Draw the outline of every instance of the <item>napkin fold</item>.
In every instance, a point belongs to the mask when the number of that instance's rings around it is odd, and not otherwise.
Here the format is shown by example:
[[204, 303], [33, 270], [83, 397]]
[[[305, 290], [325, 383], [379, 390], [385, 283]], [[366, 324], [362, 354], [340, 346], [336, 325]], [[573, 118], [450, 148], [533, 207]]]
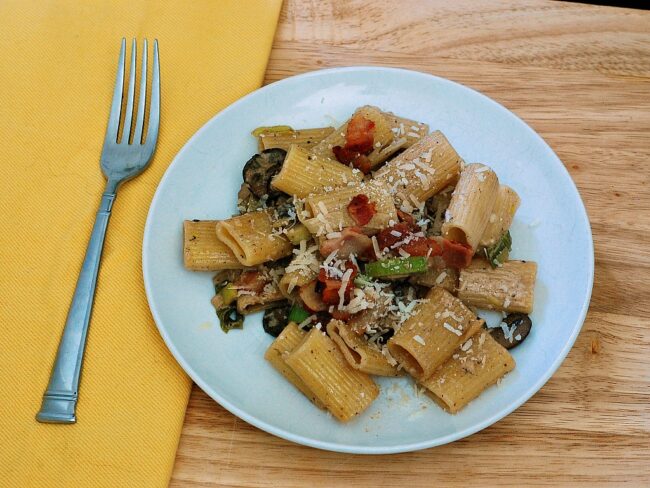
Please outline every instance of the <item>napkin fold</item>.
[[[282, 0], [211, 1], [119, 0], [97, 2], [4, 0], [0, 7], [0, 325], [0, 485], [10, 487], [165, 486], [170, 478], [191, 384], [166, 348], [151, 318], [143, 288], [141, 255], [143, 229], [150, 201], [163, 172], [188, 138], [218, 111], [261, 85]], [[104, 184], [99, 161], [113, 88], [121, 37], [138, 38], [140, 50], [144, 38], [159, 40], [161, 65], [162, 109], [158, 147], [150, 168], [119, 190], [109, 225], [87, 345], [75, 425], [38, 424], [35, 419], [51, 369]]]

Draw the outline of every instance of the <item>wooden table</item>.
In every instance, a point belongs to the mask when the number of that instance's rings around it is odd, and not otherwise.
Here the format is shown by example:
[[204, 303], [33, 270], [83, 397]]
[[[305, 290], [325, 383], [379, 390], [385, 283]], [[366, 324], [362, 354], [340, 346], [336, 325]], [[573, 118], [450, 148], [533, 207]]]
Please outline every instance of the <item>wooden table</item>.
[[515, 112], [543, 136], [567, 167], [579, 189], [590, 216], [595, 244], [596, 275], [590, 310], [579, 338], [562, 366], [540, 392], [511, 415], [479, 433], [452, 444], [413, 453], [372, 457], [338, 454], [295, 445], [254, 428], [227, 412], [196, 387], [192, 392], [171, 485], [176, 487], [259, 486], [299, 487], [324, 486], [523, 486], [534, 485], [593, 486], [650, 485], [650, 157], [650, 12], [559, 2], [531, 1], [405, 1], [383, 0], [328, 1], [288, 0], [284, 5], [265, 82], [320, 68], [364, 64], [406, 67], [452, 79], [483, 92]]

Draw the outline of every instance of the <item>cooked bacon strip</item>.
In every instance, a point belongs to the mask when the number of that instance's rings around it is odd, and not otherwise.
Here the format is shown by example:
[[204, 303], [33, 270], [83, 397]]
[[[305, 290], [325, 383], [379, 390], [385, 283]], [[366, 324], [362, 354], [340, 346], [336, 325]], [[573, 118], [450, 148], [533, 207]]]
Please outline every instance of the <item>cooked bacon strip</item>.
[[347, 127], [345, 148], [358, 153], [365, 154], [369, 153], [373, 148], [374, 141], [375, 123], [371, 120], [367, 119], [361, 115], [354, 115], [349, 122]]
[[[343, 282], [339, 279], [333, 279], [328, 277], [324, 269], [321, 268], [318, 278], [318, 281], [324, 284], [324, 288], [322, 292], [322, 298], [324, 303], [328, 305], [338, 305], [340, 298], [338, 293]], [[344, 295], [345, 295], [345, 301], [349, 301], [351, 299], [354, 288], [354, 279], [358, 273], [358, 268], [350, 261], [346, 261], [346, 271], [352, 268], [352, 272], [348, 281]]]
[[379, 232], [377, 239], [380, 250], [381, 249], [389, 248], [398, 242], [405, 239], [409, 235], [411, 234], [411, 230], [407, 223], [400, 222]]
[[262, 292], [267, 281], [262, 275], [259, 271], [244, 271], [239, 277], [233, 284], [234, 288], [241, 290], [245, 290], [254, 293], [258, 294]]
[[352, 151], [341, 146], [334, 146], [332, 149], [335, 156], [338, 161], [346, 165], [350, 164], [361, 171], [365, 174], [370, 172], [372, 164], [368, 157], [358, 152]]
[[411, 229], [416, 230], [417, 229], [414, 217], [412, 215], [402, 211], [398, 209], [397, 212], [398, 217], [400, 221], [406, 223]]
[[418, 238], [411, 240], [407, 243], [403, 244], [398, 247], [412, 256], [437, 256], [442, 253], [442, 249], [436, 241], [432, 239], [424, 237], [418, 237]]
[[320, 247], [320, 252], [322, 256], [327, 256], [335, 250], [339, 251], [337, 255], [338, 259], [347, 259], [352, 254], [359, 256], [366, 256], [372, 249], [372, 242], [370, 238], [361, 232], [359, 228], [353, 227], [343, 228], [341, 237], [325, 240]]
[[472, 248], [468, 245], [445, 239], [443, 239], [442, 256], [448, 266], [455, 268], [466, 268], [471, 262], [473, 254], [474, 254]]
[[347, 207], [348, 212], [357, 225], [362, 226], [367, 225], [376, 213], [376, 205], [374, 202], [370, 202], [368, 196], [364, 194], [360, 194], [353, 197]]
[[366, 157], [374, 148], [374, 141], [375, 123], [371, 120], [367, 119], [360, 115], [356, 115], [351, 118], [348, 124], [346, 132], [346, 142], [344, 146], [334, 146], [332, 150], [337, 160], [344, 164], [351, 164], [365, 174], [371, 171], [371, 161]]

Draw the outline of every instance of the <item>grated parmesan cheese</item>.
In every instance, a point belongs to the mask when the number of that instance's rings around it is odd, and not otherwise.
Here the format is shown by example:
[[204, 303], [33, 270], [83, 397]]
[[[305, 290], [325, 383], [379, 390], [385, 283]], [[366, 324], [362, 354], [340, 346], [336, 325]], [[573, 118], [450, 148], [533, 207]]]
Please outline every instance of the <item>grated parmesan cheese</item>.
[[471, 338], [461, 345], [461, 350], [465, 352], [466, 352], [471, 348], [473, 343], [473, 339]]
[[438, 276], [435, 281], [435, 283], [439, 285], [440, 284], [444, 281], [447, 276], [447, 272], [446, 271], [442, 271]]
[[443, 325], [444, 328], [455, 334], [455, 335], [459, 336], [463, 335], [461, 331], [456, 329], [452, 326], [446, 322], [444, 322]]
[[415, 335], [413, 338], [413, 340], [424, 346], [426, 344], [423, 338], [419, 335]]

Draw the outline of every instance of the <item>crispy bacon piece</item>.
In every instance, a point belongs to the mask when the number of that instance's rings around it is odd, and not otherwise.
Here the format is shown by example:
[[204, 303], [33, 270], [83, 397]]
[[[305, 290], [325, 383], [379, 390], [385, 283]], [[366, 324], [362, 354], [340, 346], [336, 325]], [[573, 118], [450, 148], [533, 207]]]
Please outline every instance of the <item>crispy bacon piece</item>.
[[358, 169], [364, 174], [368, 174], [372, 168], [372, 164], [369, 158], [365, 155], [362, 154], [358, 156], [352, 162], [353, 166]]
[[400, 222], [379, 232], [377, 239], [380, 250], [381, 249], [389, 248], [398, 242], [405, 239], [411, 233], [408, 224]]
[[358, 153], [365, 154], [369, 153], [373, 148], [374, 141], [375, 123], [371, 120], [367, 119], [360, 115], [354, 115], [349, 122], [347, 127], [345, 148]]
[[338, 249], [337, 257], [340, 259], [346, 259], [352, 254], [359, 256], [364, 256], [368, 254], [369, 250], [372, 250], [372, 242], [370, 238], [361, 232], [360, 228], [354, 227], [343, 228], [341, 237], [325, 240], [320, 247], [320, 254], [327, 257], [333, 251]]
[[352, 151], [344, 147], [340, 146], [333, 146], [332, 150], [337, 160], [342, 163], [347, 165], [353, 162], [360, 154], [356, 151]]
[[448, 266], [455, 268], [464, 268], [470, 265], [474, 253], [470, 246], [454, 241], [443, 239], [442, 252], [442, 256]]
[[331, 314], [334, 319], [339, 320], [346, 322], [351, 318], [352, 314], [348, 312], [344, 311], [341, 311], [335, 308]]
[[418, 237], [398, 247], [412, 256], [436, 256], [441, 254], [442, 250], [438, 243], [434, 240], [426, 237]]
[[365, 174], [371, 171], [371, 162], [366, 156], [374, 149], [374, 140], [375, 124], [372, 120], [367, 119], [360, 115], [354, 115], [348, 124], [346, 135], [346, 142], [344, 146], [334, 146], [332, 150], [337, 160], [344, 164], [351, 164]]
[[367, 225], [376, 213], [376, 205], [374, 202], [370, 202], [368, 196], [364, 194], [360, 194], [353, 197], [347, 207], [348, 212], [357, 225], [362, 226]]
[[352, 151], [341, 146], [334, 146], [332, 149], [335, 156], [338, 161], [346, 165], [351, 164], [365, 174], [370, 172], [372, 164], [367, 156], [358, 152]]
[[412, 215], [402, 211], [398, 209], [397, 211], [397, 215], [400, 221], [406, 223], [411, 229], [416, 230], [417, 227], [413, 216]]
[[[328, 277], [324, 269], [321, 268], [319, 272], [318, 281], [323, 283], [324, 287], [322, 293], [322, 299], [325, 304], [330, 305], [338, 305], [340, 300], [339, 293], [340, 288], [342, 285], [342, 280]], [[354, 288], [354, 279], [358, 273], [358, 268], [350, 261], [346, 261], [346, 270], [353, 269], [346, 287], [345, 294], [345, 301], [349, 301], [351, 299]]]
[[244, 290], [252, 292], [257, 294], [262, 292], [267, 282], [259, 271], [244, 271], [239, 277], [233, 284], [234, 287], [240, 290]]

